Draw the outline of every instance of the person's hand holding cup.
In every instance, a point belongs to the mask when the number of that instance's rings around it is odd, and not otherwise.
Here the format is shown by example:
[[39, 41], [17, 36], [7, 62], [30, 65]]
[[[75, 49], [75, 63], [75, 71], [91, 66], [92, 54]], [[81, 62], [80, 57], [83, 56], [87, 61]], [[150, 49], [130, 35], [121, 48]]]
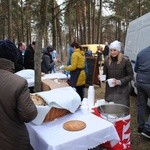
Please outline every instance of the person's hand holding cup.
[[111, 78], [107, 80], [108, 83], [110, 87], [113, 87], [117, 85], [121, 85], [121, 81], [114, 78]]
[[107, 79], [107, 80], [109, 87], [114, 87], [115, 85], [115, 78], [109, 78], [111, 79]]

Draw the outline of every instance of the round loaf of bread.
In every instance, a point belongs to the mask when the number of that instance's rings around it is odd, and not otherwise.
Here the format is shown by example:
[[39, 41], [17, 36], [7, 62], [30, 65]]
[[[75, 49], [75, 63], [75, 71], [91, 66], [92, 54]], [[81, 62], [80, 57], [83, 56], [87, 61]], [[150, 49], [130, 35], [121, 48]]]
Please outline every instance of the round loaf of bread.
[[78, 131], [82, 130], [86, 127], [86, 123], [82, 121], [78, 120], [70, 120], [72, 121], [68, 121], [63, 124], [63, 128], [68, 131]]

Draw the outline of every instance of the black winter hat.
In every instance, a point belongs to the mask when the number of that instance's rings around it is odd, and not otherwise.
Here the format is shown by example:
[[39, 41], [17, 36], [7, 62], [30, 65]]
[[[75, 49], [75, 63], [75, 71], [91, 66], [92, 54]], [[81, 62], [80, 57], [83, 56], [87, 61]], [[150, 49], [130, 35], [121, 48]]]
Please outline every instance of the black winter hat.
[[50, 52], [52, 52], [54, 50], [52, 46], [51, 45], [47, 47], [47, 51]]
[[4, 58], [13, 61], [11, 62], [16, 62], [17, 60], [17, 50], [18, 52], [16, 45], [12, 42], [9, 40], [0, 40], [0, 58]]

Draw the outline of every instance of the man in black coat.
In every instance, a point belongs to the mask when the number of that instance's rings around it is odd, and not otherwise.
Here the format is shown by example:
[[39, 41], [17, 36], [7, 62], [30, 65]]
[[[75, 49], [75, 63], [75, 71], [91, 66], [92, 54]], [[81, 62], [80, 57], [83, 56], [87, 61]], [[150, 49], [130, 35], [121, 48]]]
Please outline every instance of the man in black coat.
[[106, 58], [107, 57], [109, 53], [109, 49], [108, 42], [105, 42], [105, 46], [103, 52], [104, 58]]
[[18, 44], [18, 55], [17, 62], [15, 64], [15, 72], [17, 72], [24, 69], [24, 54], [26, 47], [25, 43], [21, 42]]
[[31, 43], [27, 49], [26, 49], [24, 57], [24, 63], [25, 69], [34, 69], [34, 53], [36, 42], [34, 42], [36, 41], [32, 42], [32, 45]]
[[52, 46], [48, 46], [43, 52], [42, 60], [41, 64], [41, 68], [42, 72], [43, 72], [47, 74], [47, 73], [51, 73], [54, 68], [54, 64], [55, 64], [53, 60], [51, 52], [52, 54], [53, 50]]

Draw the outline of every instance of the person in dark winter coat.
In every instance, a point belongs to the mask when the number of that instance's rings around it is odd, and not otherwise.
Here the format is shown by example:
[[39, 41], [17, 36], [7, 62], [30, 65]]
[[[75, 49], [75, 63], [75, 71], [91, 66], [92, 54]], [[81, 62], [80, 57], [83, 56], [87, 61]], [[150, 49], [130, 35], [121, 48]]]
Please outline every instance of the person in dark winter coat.
[[96, 51], [98, 60], [98, 65], [101, 66], [102, 65], [103, 55], [103, 47], [99, 45], [97, 48], [97, 53]]
[[109, 47], [108, 42], [105, 42], [105, 46], [103, 51], [104, 59], [109, 55]]
[[31, 43], [33, 44], [30, 44], [28, 48], [26, 50], [24, 56], [24, 63], [25, 69], [34, 69], [34, 54], [36, 42], [35, 41]]
[[21, 42], [18, 44], [18, 55], [17, 62], [15, 64], [15, 72], [17, 72], [24, 69], [24, 54], [26, 47], [25, 43]]
[[0, 149], [3, 150], [33, 150], [32, 146], [30, 144], [29, 136], [25, 123], [32, 121], [36, 116], [37, 114], [37, 110], [35, 106], [30, 97], [30, 94], [28, 88], [27, 81], [23, 78], [15, 74], [14, 73], [14, 62], [16, 62], [17, 58], [17, 48], [14, 43], [8, 40], [3, 40], [1, 41], [0, 42], [0, 92], [0, 121], [1, 119], [0, 128]]
[[130, 60], [124, 57], [124, 55], [120, 52], [121, 50], [121, 44], [119, 41], [115, 41], [110, 44], [110, 52], [107, 58], [105, 59], [104, 64], [103, 70], [103, 74], [105, 74], [107, 79], [113, 78], [113, 83], [114, 87], [109, 87], [108, 83], [106, 81], [106, 85], [105, 100], [107, 101], [122, 104], [128, 106], [129, 106], [129, 84], [130, 82], [133, 78], [133, 71]]
[[150, 100], [150, 46], [142, 50], [138, 53], [134, 69], [137, 74], [136, 78], [137, 86], [137, 108], [138, 112], [137, 116], [138, 126], [138, 132], [142, 134], [144, 136], [150, 139], [150, 114], [147, 118], [146, 115], [146, 110], [150, 108], [147, 108], [148, 97]]
[[42, 72], [44, 72], [46, 74], [51, 73], [54, 68], [55, 63], [54, 62], [51, 54], [53, 51], [53, 50], [52, 46], [48, 46], [43, 52], [42, 60], [41, 64], [41, 68]]

